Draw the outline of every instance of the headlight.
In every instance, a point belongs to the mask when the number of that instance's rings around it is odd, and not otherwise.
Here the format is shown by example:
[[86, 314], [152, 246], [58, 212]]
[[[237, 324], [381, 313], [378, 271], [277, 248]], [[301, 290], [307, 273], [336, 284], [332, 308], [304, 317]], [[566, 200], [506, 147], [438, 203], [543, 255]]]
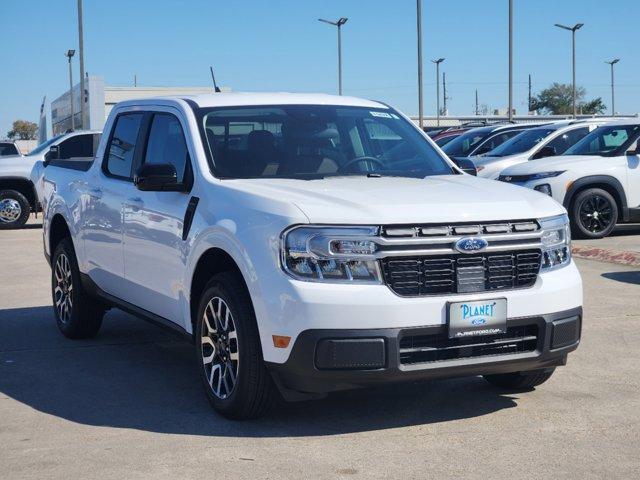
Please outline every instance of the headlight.
[[527, 177], [526, 181], [537, 180], [541, 179], [557, 177], [558, 176], [565, 172], [566, 171], [550, 171], [548, 172], [542, 172], [529, 175]]
[[542, 270], [550, 270], [563, 267], [569, 264], [571, 257], [571, 242], [568, 215], [565, 214], [540, 220], [540, 224], [542, 228], [543, 232], [541, 240], [543, 245], [541, 266]]
[[373, 256], [376, 250], [376, 244], [368, 238], [378, 235], [379, 227], [323, 227], [301, 226], [286, 231], [283, 235], [281, 250], [281, 260], [284, 271], [295, 279], [320, 282], [381, 283], [381, 276], [377, 260]]

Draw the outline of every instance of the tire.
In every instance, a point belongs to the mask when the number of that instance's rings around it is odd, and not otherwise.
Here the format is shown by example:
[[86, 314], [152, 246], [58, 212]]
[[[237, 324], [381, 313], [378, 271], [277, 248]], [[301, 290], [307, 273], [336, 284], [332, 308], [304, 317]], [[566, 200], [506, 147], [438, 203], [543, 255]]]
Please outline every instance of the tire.
[[610, 234], [615, 227], [618, 217], [618, 206], [613, 196], [608, 192], [599, 188], [589, 188], [577, 194], [571, 205], [570, 215], [572, 235], [577, 238], [593, 239], [597, 239], [605, 237]]
[[264, 364], [257, 325], [252, 304], [243, 279], [236, 273], [224, 272], [214, 276], [207, 284], [199, 302], [196, 321], [196, 353], [199, 371], [208, 400], [216, 411], [230, 419], [241, 420], [259, 417], [267, 411], [273, 403], [275, 386], [269, 372]]
[[17, 229], [22, 228], [29, 218], [31, 211], [31, 207], [26, 197], [20, 192], [13, 190], [4, 190], [0, 192], [0, 229]]
[[545, 382], [553, 375], [555, 368], [549, 368], [551, 369], [546, 369], [518, 372], [502, 374], [484, 375], [484, 378], [491, 384], [498, 387], [513, 390], [530, 390]]
[[83, 339], [95, 337], [100, 329], [106, 308], [97, 300], [89, 296], [83, 289], [75, 253], [71, 239], [65, 238], [57, 246], [54, 252], [51, 263], [52, 267], [52, 295], [54, 315], [59, 329], [68, 339]]

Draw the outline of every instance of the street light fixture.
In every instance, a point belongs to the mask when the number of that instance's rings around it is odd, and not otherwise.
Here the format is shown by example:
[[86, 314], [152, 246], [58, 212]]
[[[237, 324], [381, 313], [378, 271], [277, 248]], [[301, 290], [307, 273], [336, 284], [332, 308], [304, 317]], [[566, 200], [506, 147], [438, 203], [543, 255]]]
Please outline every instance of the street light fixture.
[[573, 107], [573, 115], [574, 119], [577, 115], [576, 96], [576, 58], [575, 37], [576, 31], [583, 27], [585, 25], [582, 23], [576, 23], [573, 27], [567, 26], [560, 24], [555, 24], [556, 27], [567, 30], [572, 32], [572, 50], [573, 80], [572, 85]]
[[430, 61], [436, 65], [436, 74], [437, 80], [436, 84], [437, 90], [437, 126], [441, 125], [440, 124], [440, 69], [440, 65], [446, 58], [440, 58], [435, 60]]
[[605, 63], [609, 64], [611, 68], [611, 108], [612, 116], [615, 117], [615, 93], [614, 70], [614, 65], [620, 61], [620, 60], [621, 59], [617, 58], [610, 61], [605, 61]]
[[74, 107], [73, 96], [73, 89], [72, 66], [72, 58], [75, 54], [75, 49], [69, 49], [65, 55], [68, 59], [69, 75], [69, 83], [70, 107], [71, 129], [72, 131], [75, 130]]
[[341, 32], [341, 28], [348, 20], [348, 18], [342, 17], [336, 21], [332, 21], [324, 19], [318, 19], [318, 21], [332, 25], [337, 27], [338, 37], [338, 89], [339, 95], [342, 95], [342, 51]]
[[418, 96], [419, 124], [421, 131], [424, 127], [423, 82], [423, 68], [422, 37], [422, 0], [417, 0], [417, 10], [416, 14], [417, 22], [417, 40], [418, 70]]

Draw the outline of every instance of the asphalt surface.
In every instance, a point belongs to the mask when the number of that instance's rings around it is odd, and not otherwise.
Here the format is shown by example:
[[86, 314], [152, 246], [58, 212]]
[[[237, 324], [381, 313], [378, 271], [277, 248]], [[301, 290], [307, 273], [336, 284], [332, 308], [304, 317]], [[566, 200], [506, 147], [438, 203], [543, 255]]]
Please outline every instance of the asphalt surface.
[[120, 311], [109, 311], [100, 335], [91, 341], [69, 341], [58, 333], [50, 308], [49, 271], [42, 254], [41, 230], [33, 229], [0, 232], [3, 265], [0, 271], [0, 478], [18, 479], [257, 478], [385, 478], [448, 479], [542, 478], [619, 479], [639, 478], [640, 466], [640, 271], [624, 266], [578, 260], [585, 284], [585, 319], [582, 345], [546, 384], [531, 392], [515, 394], [493, 388], [477, 377], [337, 394], [321, 401], [281, 405], [263, 419], [242, 423], [228, 421], [211, 411], [195, 373], [193, 347]]
[[616, 227], [610, 236], [596, 240], [574, 240], [574, 245], [585, 247], [591, 247], [617, 251], [624, 251], [640, 253], [640, 224], [621, 224]]

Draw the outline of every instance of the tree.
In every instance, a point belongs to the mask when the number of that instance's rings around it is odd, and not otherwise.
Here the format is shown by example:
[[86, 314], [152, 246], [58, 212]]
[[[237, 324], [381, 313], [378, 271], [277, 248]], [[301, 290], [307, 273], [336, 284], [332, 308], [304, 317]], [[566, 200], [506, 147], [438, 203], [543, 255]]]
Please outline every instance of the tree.
[[31, 140], [36, 139], [36, 135], [38, 128], [36, 123], [23, 120], [17, 120], [13, 122], [12, 128], [7, 134], [8, 139]]
[[[556, 83], [554, 82], [551, 86], [543, 90], [537, 95], [532, 98], [532, 110], [539, 112], [560, 115], [568, 115], [573, 113], [573, 98], [572, 85]], [[601, 114], [606, 110], [606, 106], [600, 97], [589, 101], [585, 101], [586, 90], [582, 87], [576, 86], [576, 103], [578, 112], [586, 114]]]

